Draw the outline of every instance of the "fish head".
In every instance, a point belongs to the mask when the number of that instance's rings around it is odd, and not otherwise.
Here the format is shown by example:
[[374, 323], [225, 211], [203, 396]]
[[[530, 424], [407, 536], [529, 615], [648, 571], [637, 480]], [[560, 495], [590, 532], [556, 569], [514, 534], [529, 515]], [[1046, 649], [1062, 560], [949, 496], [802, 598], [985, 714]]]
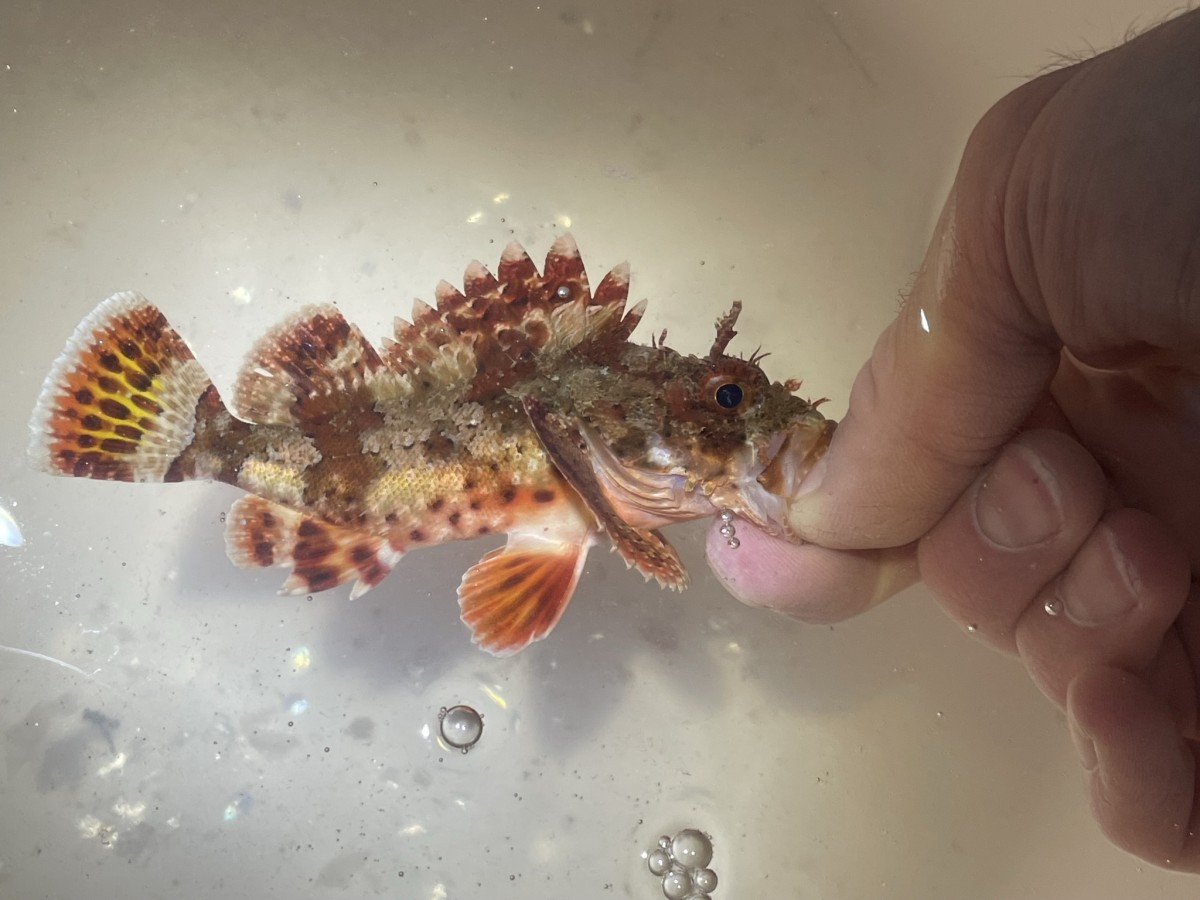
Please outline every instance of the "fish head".
[[634, 526], [647, 527], [711, 515], [726, 509], [775, 535], [791, 537], [787, 509], [801, 481], [826, 451], [835, 423], [818, 412], [819, 402], [798, 397], [799, 381], [772, 382], [760, 367], [762, 356], [736, 357], [724, 353], [739, 307], [718, 323], [718, 339], [707, 357], [687, 356], [665, 347], [630, 344], [614, 363], [605, 367], [586, 397], [572, 397], [575, 410], [582, 410], [581, 431], [598, 482], [620, 516]]

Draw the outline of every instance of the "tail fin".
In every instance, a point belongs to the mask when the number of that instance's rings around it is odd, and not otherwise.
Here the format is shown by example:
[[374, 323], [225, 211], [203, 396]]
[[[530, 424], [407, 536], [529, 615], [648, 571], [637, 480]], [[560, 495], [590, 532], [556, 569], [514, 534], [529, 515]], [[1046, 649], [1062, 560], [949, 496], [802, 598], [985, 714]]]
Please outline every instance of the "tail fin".
[[30, 457], [35, 466], [49, 473], [104, 480], [150, 482], [178, 479], [168, 474], [173, 462], [194, 438], [197, 412], [202, 400], [219, 404], [213, 385], [181, 337], [170, 326], [161, 312], [140, 294], [125, 291], [106, 299], [78, 326], [45, 381], [31, 423]]

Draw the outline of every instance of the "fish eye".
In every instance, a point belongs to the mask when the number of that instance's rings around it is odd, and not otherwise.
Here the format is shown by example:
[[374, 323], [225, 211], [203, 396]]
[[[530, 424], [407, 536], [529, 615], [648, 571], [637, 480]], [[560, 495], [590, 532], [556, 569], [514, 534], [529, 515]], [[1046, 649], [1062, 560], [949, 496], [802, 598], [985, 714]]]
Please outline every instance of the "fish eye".
[[742, 403], [744, 396], [744, 392], [739, 384], [732, 382], [726, 382], [719, 385], [714, 392], [714, 398], [717, 404], [724, 409], [731, 410], [735, 409]]
[[769, 385], [760, 369], [747, 361], [733, 358], [724, 358], [712, 364], [696, 387], [687, 392], [705, 409], [720, 416], [735, 418], [743, 416], [754, 407]]

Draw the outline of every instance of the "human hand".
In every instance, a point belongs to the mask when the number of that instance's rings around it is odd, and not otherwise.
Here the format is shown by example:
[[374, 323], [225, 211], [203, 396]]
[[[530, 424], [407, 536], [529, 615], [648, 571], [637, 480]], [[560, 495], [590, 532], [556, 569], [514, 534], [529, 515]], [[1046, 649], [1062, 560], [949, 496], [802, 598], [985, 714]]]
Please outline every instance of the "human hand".
[[919, 576], [946, 611], [991, 646], [1018, 655], [1039, 687], [1065, 711], [1084, 767], [1094, 815], [1113, 842], [1156, 864], [1200, 872], [1200, 783], [1196, 778], [1200, 736], [1200, 611], [1196, 581], [1200, 568], [1200, 14], [1193, 11], [1087, 62], [1038, 78], [1001, 100], [975, 128], [914, 289], [859, 375], [827, 456], [801, 487], [788, 518], [810, 544], [787, 544], [738, 522], [739, 550], [731, 551], [714, 527], [707, 545], [712, 568], [736, 597], [816, 623], [844, 619], [888, 598]]

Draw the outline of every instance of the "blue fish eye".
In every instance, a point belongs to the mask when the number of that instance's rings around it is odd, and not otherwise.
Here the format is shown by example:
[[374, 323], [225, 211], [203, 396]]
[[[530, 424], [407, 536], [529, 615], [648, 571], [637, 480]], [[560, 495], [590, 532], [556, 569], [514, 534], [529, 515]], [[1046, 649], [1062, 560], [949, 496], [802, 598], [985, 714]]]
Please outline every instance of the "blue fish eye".
[[720, 385], [715, 392], [715, 399], [718, 405], [725, 409], [735, 409], [741, 404], [744, 395], [741, 387], [737, 383], [728, 382]]

